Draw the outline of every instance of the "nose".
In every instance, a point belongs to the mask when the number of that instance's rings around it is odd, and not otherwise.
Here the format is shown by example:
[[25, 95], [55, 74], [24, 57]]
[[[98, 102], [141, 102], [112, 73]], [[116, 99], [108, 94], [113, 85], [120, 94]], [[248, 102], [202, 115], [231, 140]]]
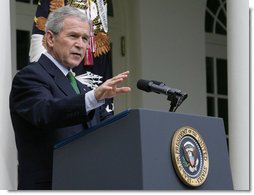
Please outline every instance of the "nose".
[[86, 42], [85, 44], [82, 37], [80, 37], [76, 39], [75, 46], [81, 48], [86, 46]]

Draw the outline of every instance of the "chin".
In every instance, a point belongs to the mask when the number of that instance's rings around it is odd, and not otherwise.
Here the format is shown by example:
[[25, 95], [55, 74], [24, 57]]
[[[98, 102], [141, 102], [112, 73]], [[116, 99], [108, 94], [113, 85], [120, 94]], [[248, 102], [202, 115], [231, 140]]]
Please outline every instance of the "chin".
[[80, 63], [82, 60], [78, 61], [72, 62], [69, 63], [72, 67], [73, 68], [77, 67]]

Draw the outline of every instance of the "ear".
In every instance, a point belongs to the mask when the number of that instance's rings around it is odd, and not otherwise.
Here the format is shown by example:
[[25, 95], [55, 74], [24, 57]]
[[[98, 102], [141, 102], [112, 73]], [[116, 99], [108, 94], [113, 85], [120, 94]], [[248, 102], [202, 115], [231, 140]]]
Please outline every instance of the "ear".
[[46, 43], [47, 47], [51, 47], [49, 48], [53, 47], [55, 39], [55, 36], [53, 32], [51, 31], [47, 31], [45, 36], [46, 40]]

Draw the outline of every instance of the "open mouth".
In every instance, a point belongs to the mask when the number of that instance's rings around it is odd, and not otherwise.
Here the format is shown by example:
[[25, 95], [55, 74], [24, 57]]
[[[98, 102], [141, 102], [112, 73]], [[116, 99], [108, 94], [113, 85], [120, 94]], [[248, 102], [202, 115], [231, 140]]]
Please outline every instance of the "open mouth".
[[79, 53], [72, 53], [72, 55], [81, 57], [81, 54]]

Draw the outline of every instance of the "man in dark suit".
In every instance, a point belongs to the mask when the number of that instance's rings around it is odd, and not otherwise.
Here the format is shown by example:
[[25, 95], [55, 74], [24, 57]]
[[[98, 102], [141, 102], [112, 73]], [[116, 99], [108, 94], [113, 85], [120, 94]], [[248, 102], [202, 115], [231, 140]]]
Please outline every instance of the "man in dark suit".
[[30, 64], [20, 71], [13, 79], [12, 88], [10, 95], [10, 112], [15, 134], [16, 143], [18, 151], [18, 189], [52, 189], [52, 176], [53, 146], [62, 140], [79, 133], [83, 133], [90, 127], [110, 116], [102, 106], [106, 98], [111, 98], [120, 93], [126, 93], [130, 91], [130, 87], [117, 87], [118, 84], [128, 77], [128, 71], [122, 73], [106, 81], [101, 85], [95, 89], [91, 90], [80, 83], [76, 79], [78, 89], [74, 89], [76, 85], [70, 82], [66, 75], [72, 77], [71, 70], [79, 65], [80, 62], [84, 57], [89, 38], [89, 24], [86, 18], [85, 14], [81, 14], [79, 10], [66, 6], [56, 10], [49, 16], [46, 26], [46, 42], [47, 52], [41, 56], [38, 62]]

